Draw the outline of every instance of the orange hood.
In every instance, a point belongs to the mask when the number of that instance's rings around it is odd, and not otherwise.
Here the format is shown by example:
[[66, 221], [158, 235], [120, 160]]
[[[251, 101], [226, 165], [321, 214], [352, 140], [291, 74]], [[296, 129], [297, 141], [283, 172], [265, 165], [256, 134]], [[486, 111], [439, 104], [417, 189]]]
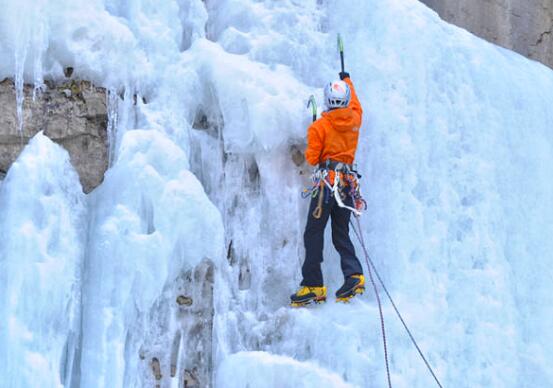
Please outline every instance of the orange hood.
[[349, 107], [336, 109], [322, 113], [322, 117], [328, 119], [334, 128], [338, 131], [342, 132], [346, 131], [350, 131], [354, 128], [360, 126], [360, 120], [359, 116], [355, 114], [351, 107], [347, 106]]
[[351, 100], [348, 107], [336, 109], [323, 113], [321, 118], [317, 120], [309, 127], [307, 135], [307, 148], [305, 152], [306, 160], [312, 165], [316, 165], [331, 160], [352, 164], [354, 159], [358, 141], [359, 131], [362, 121], [362, 109], [351, 80], [348, 78], [344, 79], [350, 87], [351, 93]]

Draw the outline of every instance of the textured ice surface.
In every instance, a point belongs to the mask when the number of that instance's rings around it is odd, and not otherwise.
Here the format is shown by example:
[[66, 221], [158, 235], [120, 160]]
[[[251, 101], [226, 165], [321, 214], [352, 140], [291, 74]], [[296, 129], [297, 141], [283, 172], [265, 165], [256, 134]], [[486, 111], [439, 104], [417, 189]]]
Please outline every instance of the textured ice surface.
[[[302, 234], [308, 205], [299, 195], [308, 180], [305, 167], [296, 167], [290, 156], [290, 147], [301, 147], [310, 117], [304, 106], [309, 93], [320, 99], [323, 84], [337, 76], [336, 32], [341, 32], [346, 41], [346, 63], [365, 109], [357, 159], [369, 208], [361, 221], [372, 256], [421, 346], [445, 387], [517, 387], [552, 386], [553, 304], [551, 258], [553, 250], [552, 165], [553, 75], [550, 69], [492, 45], [441, 21], [436, 14], [414, 0], [286, 1], [222, 0], [161, 1], [153, 0], [3, 1], [0, 16], [0, 79], [8, 75], [40, 85], [44, 77], [62, 78], [63, 66], [75, 66], [76, 75], [109, 87], [114, 162], [103, 185], [83, 200], [74, 173], [41, 175], [65, 169], [60, 150], [40, 137], [25, 152], [1, 185], [0, 226], [6, 241], [0, 248], [5, 283], [1, 283], [0, 360], [18, 360], [0, 364], [6, 380], [25, 387], [27, 371], [47, 386], [59, 386], [72, 376], [72, 387], [153, 386], [153, 359], [160, 361], [162, 387], [213, 383], [218, 386], [341, 386], [378, 387], [386, 385], [378, 313], [371, 291], [349, 305], [326, 304], [307, 311], [284, 308], [300, 280], [299, 268], [303, 259]], [[433, 382], [387, 303], [385, 309], [393, 386], [398, 387], [429, 387]], [[41, 243], [57, 238], [46, 220], [66, 213], [72, 221], [63, 223], [63, 246], [54, 257], [64, 270], [44, 283], [34, 281], [44, 257]], [[324, 274], [330, 294], [341, 285], [338, 257], [326, 239]], [[181, 292], [198, 301], [191, 310], [174, 302]], [[62, 188], [52, 191], [53, 204], [39, 202], [49, 186]], [[50, 323], [67, 304], [62, 325]], [[29, 237], [17, 226], [27, 224]], [[207, 366], [213, 376], [200, 371]]]
[[11, 168], [0, 189], [0, 234], [3, 240], [0, 247], [0, 340], [2, 345], [0, 353], [0, 374], [3, 386], [16, 388], [35, 386], [38, 378], [42, 386], [57, 387], [70, 383], [74, 362], [75, 349], [79, 340], [81, 284], [84, 249], [86, 212], [85, 199], [77, 174], [71, 166], [68, 153], [39, 132]]
[[174, 313], [176, 296], [172, 297], [165, 289], [170, 287], [182, 273], [191, 270], [204, 259], [215, 261], [222, 256], [223, 232], [219, 213], [208, 200], [198, 180], [187, 170], [188, 162], [183, 151], [159, 132], [135, 130], [126, 133], [122, 142], [119, 157], [114, 166], [107, 174], [103, 185], [91, 196], [91, 220], [85, 267], [86, 277], [83, 286], [83, 344], [81, 360], [82, 386], [122, 386], [139, 384], [141, 375], [138, 369], [140, 348], [155, 333], [162, 330], [156, 326], [163, 323], [161, 316]]
[[217, 384], [223, 387], [241, 387], [245, 385], [255, 387], [271, 385], [286, 388], [305, 387], [328, 386], [339, 388], [347, 388], [352, 386], [343, 381], [339, 376], [308, 362], [300, 362], [292, 358], [270, 354], [263, 352], [255, 351], [253, 352], [239, 352], [228, 357], [220, 366]]

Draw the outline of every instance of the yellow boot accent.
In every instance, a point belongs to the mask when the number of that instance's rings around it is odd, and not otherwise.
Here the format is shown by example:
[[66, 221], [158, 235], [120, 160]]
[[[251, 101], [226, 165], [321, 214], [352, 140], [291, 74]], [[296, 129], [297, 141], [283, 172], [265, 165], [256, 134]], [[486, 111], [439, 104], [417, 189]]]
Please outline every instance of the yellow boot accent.
[[365, 280], [364, 275], [360, 274], [350, 276], [353, 278], [359, 279], [360, 281], [355, 287], [349, 295], [342, 297], [338, 297], [336, 298], [336, 302], [349, 303], [349, 302], [354, 296], [363, 294], [365, 290]]
[[[322, 303], [326, 301], [326, 296], [327, 290], [325, 286], [321, 287], [305, 287], [300, 288], [296, 294], [292, 295], [291, 306], [294, 307], [302, 307], [312, 303], [313, 302], [318, 303]], [[307, 297], [309, 294], [314, 294], [311, 296]], [[305, 297], [307, 298], [301, 298]]]
[[365, 279], [364, 275], [360, 274], [356, 275], [352, 275], [351, 277], [355, 278], [360, 279], [360, 283], [359, 283], [358, 287], [363, 287], [364, 289], [365, 283]]

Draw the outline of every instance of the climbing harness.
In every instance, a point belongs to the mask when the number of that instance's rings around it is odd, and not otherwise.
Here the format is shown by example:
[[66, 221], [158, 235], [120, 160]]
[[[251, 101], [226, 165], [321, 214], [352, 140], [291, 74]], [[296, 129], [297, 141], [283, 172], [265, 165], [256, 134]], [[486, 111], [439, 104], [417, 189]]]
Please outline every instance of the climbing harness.
[[391, 304], [412, 342], [438, 386], [441, 388], [443, 387], [419, 346], [398, 309], [393, 299], [388, 291], [371, 258], [365, 245], [363, 236], [361, 232], [361, 227], [359, 217], [355, 217], [357, 221], [357, 228], [350, 219], [350, 223], [359, 242], [364, 251], [365, 259], [368, 269], [370, 279], [374, 289], [379, 308], [380, 315], [386, 365], [388, 382], [388, 386], [391, 387], [391, 383], [388, 360], [384, 321], [379, 295], [371, 272], [374, 271], [375, 275]]
[[[341, 207], [350, 210], [353, 214], [357, 216], [361, 215], [361, 212], [357, 209], [353, 207], [348, 206], [343, 203], [342, 196], [344, 194], [342, 190], [341, 179], [342, 173], [341, 175], [339, 168], [342, 166], [338, 166], [335, 171], [334, 184], [332, 187], [325, 179], [325, 184], [327, 184], [332, 193], [333, 193], [337, 203]], [[352, 173], [348, 167], [344, 167], [346, 168], [346, 174]], [[357, 177], [355, 177], [355, 184], [356, 182], [358, 187]], [[355, 201], [355, 196], [354, 199]]]
[[[361, 215], [361, 211], [366, 209], [366, 203], [361, 194], [359, 182], [361, 176], [351, 165], [339, 162], [328, 160], [327, 162], [319, 164], [319, 167], [312, 173], [312, 180], [313, 184], [311, 188], [303, 190], [302, 197], [306, 198], [310, 197], [315, 198], [319, 195], [317, 206], [312, 214], [314, 218], [319, 219], [322, 214], [322, 207], [323, 201], [328, 204], [327, 189], [329, 194], [333, 196], [339, 206], [349, 210], [357, 216]], [[348, 194], [353, 200], [353, 207], [344, 204], [344, 200]], [[332, 182], [330, 177], [329, 170], [334, 172]], [[350, 189], [346, 193], [346, 188]]]

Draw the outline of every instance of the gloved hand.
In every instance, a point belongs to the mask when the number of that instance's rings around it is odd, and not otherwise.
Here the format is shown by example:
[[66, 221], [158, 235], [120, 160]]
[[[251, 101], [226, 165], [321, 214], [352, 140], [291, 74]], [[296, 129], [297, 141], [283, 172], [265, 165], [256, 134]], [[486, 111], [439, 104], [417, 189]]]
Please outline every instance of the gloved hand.
[[350, 76], [348, 72], [340, 72], [339, 75], [341, 80], [344, 80], [346, 78], [350, 78]]

